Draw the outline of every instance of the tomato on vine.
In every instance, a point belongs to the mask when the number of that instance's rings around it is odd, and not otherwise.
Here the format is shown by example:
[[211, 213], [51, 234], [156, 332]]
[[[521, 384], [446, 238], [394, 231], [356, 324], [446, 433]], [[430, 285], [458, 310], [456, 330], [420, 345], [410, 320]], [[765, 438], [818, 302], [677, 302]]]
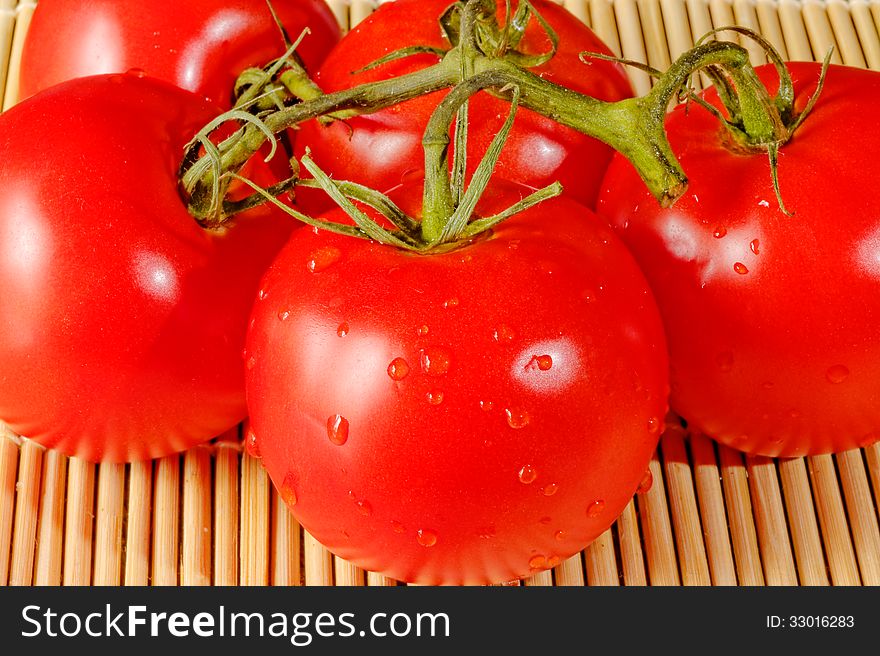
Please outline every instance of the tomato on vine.
[[[301, 125], [297, 139], [301, 153], [307, 145], [317, 163], [337, 179], [355, 181], [385, 192], [409, 177], [420, 178], [423, 174], [422, 137], [429, 118], [444, 92], [425, 95], [374, 113], [324, 125], [314, 121]], [[436, 63], [451, 46], [437, 19], [452, 3], [448, 0], [399, 0], [384, 4], [341, 39], [316, 74], [315, 81], [328, 93], [417, 71]], [[506, 51], [508, 59], [526, 64], [537, 76], [561, 86], [609, 102], [633, 96], [633, 91], [623, 68], [603, 59], [580, 59], [581, 53], [590, 52], [612, 55], [607, 46], [581, 21], [558, 4], [544, 0], [534, 0], [530, 3], [546, 23], [546, 27], [532, 15], [524, 31], [491, 32], [498, 43], [482, 45], [491, 57]], [[521, 112], [497, 167], [499, 176], [538, 188], [559, 180], [568, 195], [592, 207], [602, 176], [613, 151], [603, 143], [529, 110]], [[507, 103], [483, 93], [470, 101], [471, 130], [467, 140], [472, 161], [478, 160], [507, 115]], [[401, 49], [412, 54], [365, 69], [377, 60]], [[498, 16], [490, 18], [504, 28], [505, 1], [498, 0]], [[303, 194], [320, 208], [319, 199]], [[520, 3], [512, 2], [512, 12], [520, 8]], [[459, 36], [449, 27], [451, 39]]]
[[[559, 564], [607, 529], [634, 495], [655, 449], [666, 411], [667, 360], [659, 314], [640, 270], [613, 232], [584, 207], [563, 196], [543, 202], [454, 247], [425, 255], [320, 229], [297, 231], [264, 276], [253, 312], [246, 345], [247, 394], [255, 443], [267, 471], [297, 520], [331, 551], [369, 570], [402, 580], [436, 584], [481, 584], [523, 577]], [[492, 216], [528, 194], [530, 190], [494, 179], [477, 208], [477, 216]], [[410, 182], [390, 195], [403, 210], [419, 210], [422, 186]], [[339, 209], [323, 218], [340, 223], [346, 220]]]
[[248, 313], [262, 273], [290, 233], [292, 220], [267, 208], [253, 210], [221, 229], [208, 231], [197, 225], [178, 193], [178, 170], [185, 145], [201, 127], [220, 112], [218, 107], [167, 83], [131, 73], [73, 79], [29, 98], [0, 116], [0, 345], [0, 419], [18, 433], [64, 453], [92, 460], [127, 461], [157, 457], [183, 450], [233, 427], [246, 416], [242, 352]]
[[[880, 440], [880, 343], [876, 326], [880, 316], [880, 197], [876, 180], [880, 143], [874, 114], [880, 103], [880, 73], [830, 65], [816, 104], [778, 151], [778, 181], [785, 212], [776, 198], [766, 152], [742, 147], [707, 109], [692, 103], [673, 112], [666, 124], [670, 141], [690, 179], [687, 193], [671, 208], [660, 208], [639, 183], [630, 165], [618, 158], [611, 164], [598, 205], [639, 260], [651, 284], [664, 317], [670, 349], [672, 393], [671, 405], [692, 427], [740, 450], [772, 456], [791, 456], [844, 451]], [[801, 116], [823, 75], [820, 63], [789, 63], [793, 109], [782, 117], [789, 123]], [[758, 67], [759, 78], [772, 90], [779, 84], [773, 65]], [[705, 99], [720, 108], [716, 91], [708, 91]]]
[[223, 107], [230, 107], [235, 80], [246, 67], [261, 66], [285, 53], [284, 41], [273, 16], [273, 9], [290, 38], [296, 39], [304, 28], [311, 30], [297, 50], [307, 70], [315, 70], [340, 37], [340, 30], [334, 15], [323, 0], [274, 0], [271, 5], [265, 0], [188, 0], [181, 2], [170, 0], [40, 0], [34, 12], [23, 49], [20, 79], [20, 96], [24, 98], [55, 84], [75, 77], [138, 70], [198, 94]]

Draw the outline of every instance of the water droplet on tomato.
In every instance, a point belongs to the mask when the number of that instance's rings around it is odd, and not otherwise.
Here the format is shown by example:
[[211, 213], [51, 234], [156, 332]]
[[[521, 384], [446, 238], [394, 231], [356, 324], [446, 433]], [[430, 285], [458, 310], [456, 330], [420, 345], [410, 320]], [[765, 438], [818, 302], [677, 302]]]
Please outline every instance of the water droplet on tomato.
[[749, 272], [748, 268], [744, 264], [740, 262], [736, 262], [733, 266], [734, 271], [738, 274], [743, 275], [747, 274]]
[[656, 417], [649, 417], [647, 421], [647, 429], [650, 434], [656, 434], [660, 431], [661, 425], [660, 420]]
[[716, 227], [713, 232], [713, 237], [719, 239], [725, 237], [727, 233], [727, 229], [723, 227]]
[[531, 569], [541, 569], [547, 567], [547, 561], [545, 556], [540, 554], [533, 556], [529, 559], [528, 564]]
[[395, 534], [403, 534], [406, 530], [404, 524], [399, 521], [395, 520], [391, 520], [391, 525], [392, 529]]
[[348, 333], [350, 329], [349, 325], [345, 322], [338, 324], [337, 331], [337, 335], [340, 337], [345, 337]]
[[367, 516], [371, 516], [373, 511], [370, 503], [366, 501], [362, 500], [356, 501], [356, 506], [360, 514]]
[[521, 241], [522, 240], [517, 239], [513, 239], [515, 240], [510, 240], [508, 244], [508, 248], [511, 250], [515, 250], [519, 248]]
[[295, 506], [298, 500], [296, 490], [296, 479], [293, 472], [288, 472], [285, 476], [279, 491], [282, 501], [289, 507]]
[[548, 516], [544, 516], [539, 519], [539, 523], [543, 525], [550, 525], [552, 522], [552, 518]]
[[494, 401], [479, 401], [480, 408], [484, 411], [489, 412], [494, 410]]
[[604, 500], [599, 499], [590, 504], [587, 509], [587, 516], [591, 518], [595, 518], [602, 514], [604, 510], [606, 505]]
[[260, 289], [258, 293], [258, 298], [261, 302], [262, 301], [266, 299], [268, 295], [268, 291], [265, 289]]
[[347, 419], [340, 415], [333, 415], [328, 418], [327, 423], [327, 433], [328, 437], [332, 443], [339, 446], [343, 445], [347, 442], [349, 435], [349, 423]]
[[527, 464], [520, 469], [518, 473], [518, 477], [521, 483], [526, 484], [531, 484], [536, 480], [537, 476], [537, 472], [533, 466]]
[[318, 273], [325, 270], [340, 260], [342, 253], [339, 248], [332, 246], [324, 246], [313, 251], [310, 255], [307, 265], [308, 270], [313, 273]]
[[552, 496], [558, 492], [559, 486], [557, 483], [549, 483], [542, 488], [542, 493], [546, 496]]
[[252, 457], [257, 459], [261, 458], [261, 455], [259, 447], [259, 443], [256, 435], [252, 428], [249, 428], [245, 437], [245, 447], [248, 454]]
[[554, 539], [558, 541], [563, 541], [566, 537], [566, 532], [562, 530], [557, 530], [554, 535]]
[[733, 367], [734, 357], [732, 352], [726, 350], [717, 354], [715, 360], [717, 365], [721, 371], [726, 372], [731, 371]]
[[281, 321], [285, 321], [289, 318], [291, 314], [289, 310], [282, 310], [278, 312], [278, 319]]
[[499, 343], [510, 342], [515, 338], [515, 333], [510, 327], [502, 323], [493, 333], [494, 340]]
[[496, 529], [494, 525], [490, 525], [480, 530], [479, 535], [480, 539], [490, 539], [494, 538], [496, 533]]
[[525, 366], [524, 370], [534, 370], [547, 371], [551, 369], [553, 364], [552, 357], [549, 355], [533, 355], [529, 362]]
[[520, 429], [526, 427], [530, 422], [530, 415], [526, 410], [514, 407], [515, 408], [506, 408], [505, 413], [507, 422], [510, 427], [516, 429]]
[[137, 78], [143, 78], [147, 75], [143, 69], [134, 67], [136, 68], [131, 68], [126, 71], [127, 75]]
[[749, 245], [750, 249], [753, 254], [758, 255], [760, 251], [760, 243], [758, 238], [751, 240]]
[[417, 332], [419, 336], [426, 336], [429, 332], [429, 328], [427, 325], [423, 325], [419, 327]]
[[430, 547], [436, 545], [438, 538], [437, 532], [427, 529], [419, 529], [417, 532], [417, 541], [421, 546]]
[[435, 406], [440, 405], [443, 401], [444, 397], [444, 393], [439, 390], [432, 390], [427, 392], [425, 397], [428, 403]]
[[452, 297], [443, 302], [443, 308], [453, 308], [459, 306], [459, 299], [456, 297]]
[[444, 349], [436, 347], [433, 347], [420, 350], [420, 363], [422, 371], [426, 374], [432, 376], [441, 376], [446, 374], [450, 367], [451, 356], [449, 352]]
[[248, 370], [252, 370], [256, 365], [256, 358], [252, 356], [247, 359], [246, 363], [246, 367]]
[[390, 378], [395, 381], [401, 381], [408, 375], [410, 368], [406, 360], [400, 357], [397, 357], [388, 365], [387, 372]]
[[637, 494], [644, 494], [648, 492], [653, 485], [653, 474], [651, 470], [647, 469], [643, 477], [640, 482], [636, 491]]
[[758, 205], [765, 208], [769, 208], [771, 206], [770, 205], [769, 201], [765, 200], [759, 200]]
[[123, 76], [118, 74], [113, 74], [115, 75], [111, 75], [108, 79], [111, 83], [116, 84], [121, 84], [124, 80]]
[[846, 366], [838, 364], [831, 367], [826, 371], [826, 379], [833, 384], [839, 384], [845, 381], [850, 374], [850, 370]]

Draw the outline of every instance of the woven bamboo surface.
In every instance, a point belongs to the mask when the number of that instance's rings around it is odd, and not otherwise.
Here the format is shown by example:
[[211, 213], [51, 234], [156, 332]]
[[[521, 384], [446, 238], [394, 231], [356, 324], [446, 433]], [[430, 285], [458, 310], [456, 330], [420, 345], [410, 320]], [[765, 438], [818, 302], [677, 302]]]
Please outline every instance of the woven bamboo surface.
[[[357, 568], [327, 552], [291, 518], [260, 465], [242, 450], [240, 429], [178, 456], [129, 465], [91, 464], [51, 452], [17, 436], [0, 424], [0, 585], [394, 585], [398, 582]], [[654, 482], [648, 493], [637, 495], [612, 527], [579, 555], [521, 583], [540, 586], [627, 585], [880, 585], [880, 534], [876, 499], [880, 496], [880, 444], [840, 454], [791, 459], [746, 456], [675, 426], [666, 430], [651, 466]], [[880, 70], [880, 0], [566, 0], [563, 4], [592, 27], [617, 54], [662, 68], [712, 27], [738, 24], [760, 31], [788, 59], [817, 59], [835, 45], [833, 61]], [[5, 110], [17, 100], [17, 63], [35, 3], [0, 0], [0, 96]], [[329, 0], [342, 26], [356, 25], [377, 3], [363, 0]], [[631, 70], [636, 91], [645, 92], [651, 83], [645, 74]]]

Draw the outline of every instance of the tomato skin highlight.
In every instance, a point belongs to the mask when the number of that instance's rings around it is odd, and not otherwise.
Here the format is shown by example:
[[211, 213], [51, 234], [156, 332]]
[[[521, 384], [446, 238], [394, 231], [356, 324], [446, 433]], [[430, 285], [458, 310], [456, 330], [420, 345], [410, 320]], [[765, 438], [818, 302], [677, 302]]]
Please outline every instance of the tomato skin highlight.
[[[225, 108], [231, 105], [233, 85], [238, 75], [247, 67], [262, 66], [285, 52], [284, 43], [265, 0], [152, 0], [148, 2], [131, 0], [41, 0], [34, 12], [23, 51], [20, 80], [20, 96], [25, 98], [54, 84], [76, 77], [108, 73], [124, 73], [133, 68], [203, 96]], [[292, 39], [296, 39], [305, 26], [310, 29], [297, 51], [309, 70], [315, 70], [340, 36], [340, 30], [333, 14], [323, 0], [274, 0], [273, 6]]]
[[[651, 283], [664, 317], [671, 356], [671, 406], [695, 428], [730, 446], [749, 453], [786, 457], [846, 451], [880, 439], [880, 342], [876, 326], [880, 320], [880, 198], [876, 182], [879, 141], [874, 113], [880, 104], [880, 73], [831, 65], [818, 104], [780, 152], [778, 173], [783, 200], [793, 216], [782, 214], [773, 191], [767, 154], [732, 152], [718, 122], [696, 104], [672, 112], [667, 124], [670, 141], [690, 179], [688, 191], [671, 209], [659, 209], [627, 163], [615, 157], [604, 182], [599, 207], [637, 257]], [[799, 109], [803, 108], [819, 80], [820, 64], [790, 63]], [[771, 66], [757, 69], [770, 90], [775, 90], [777, 78]]]
[[[560, 563], [607, 529], [631, 499], [655, 450], [667, 401], [667, 359], [659, 316], [641, 272], [611, 231], [582, 206], [560, 197], [512, 218], [472, 244], [440, 255], [417, 255], [324, 231], [298, 230], [263, 278], [247, 339], [247, 389], [252, 425], [267, 472], [301, 524], [330, 550], [364, 568], [401, 580], [430, 584], [483, 584], [524, 577]], [[486, 212], [502, 210], [523, 192], [507, 190], [483, 200]], [[315, 270], [315, 253], [334, 254]], [[420, 187], [402, 191], [418, 199]]]
[[242, 354], [247, 318], [258, 280], [291, 231], [291, 220], [262, 208], [244, 215], [223, 232], [208, 232], [197, 226], [178, 194], [177, 172], [184, 145], [219, 109], [196, 96], [163, 82], [131, 74], [75, 79], [29, 98], [0, 116], [0, 344], [0, 419], [20, 434], [61, 452], [94, 461], [132, 461], [175, 453], [224, 432], [246, 417]]
[[[422, 137], [431, 113], [447, 92], [442, 90], [369, 115], [322, 126], [313, 121], [302, 124], [297, 139], [300, 152], [308, 145], [317, 164], [336, 179], [353, 180], [384, 192], [408, 179], [424, 176]], [[327, 92], [351, 88], [357, 84], [383, 80], [428, 67], [440, 60], [434, 55], [422, 54], [391, 62], [368, 71], [353, 72], [396, 50], [415, 45], [449, 48], [450, 44], [443, 38], [438, 18], [451, 3], [447, 0], [398, 0], [380, 5], [376, 11], [352, 29], [330, 53], [314, 79]], [[601, 179], [613, 152], [610, 147], [527, 109], [520, 109], [496, 169], [499, 177], [538, 188], [559, 181], [568, 195], [592, 208]], [[557, 3], [535, 0], [533, 4], [559, 35], [559, 50], [549, 62], [531, 70], [547, 80], [602, 100], [613, 101], [633, 96], [633, 90], [622, 66], [597, 59], [584, 63], [578, 58], [581, 52], [597, 52], [610, 55], [612, 51], [582, 22]], [[468, 135], [469, 169], [473, 169], [510, 112], [510, 103], [481, 93], [471, 99], [469, 106], [470, 127]], [[536, 54], [549, 51], [550, 41], [533, 19], [522, 43], [527, 52]], [[300, 196], [317, 210], [330, 207], [321, 197], [306, 191]], [[499, 14], [503, 19], [505, 2], [498, 0]]]

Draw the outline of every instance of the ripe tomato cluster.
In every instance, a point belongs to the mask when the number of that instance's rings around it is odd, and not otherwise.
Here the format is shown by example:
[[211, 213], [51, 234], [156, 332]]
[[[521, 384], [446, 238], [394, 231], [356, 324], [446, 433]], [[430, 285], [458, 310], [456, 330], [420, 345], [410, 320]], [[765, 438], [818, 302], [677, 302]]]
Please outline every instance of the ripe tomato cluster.
[[[43, 445], [95, 461], [131, 461], [179, 452], [250, 419], [248, 450], [260, 459], [293, 514], [324, 546], [361, 566], [403, 580], [434, 584], [482, 584], [529, 576], [580, 551], [612, 524], [641, 484], [670, 408], [697, 429], [746, 451], [782, 456], [837, 451], [873, 442], [880, 433], [880, 342], [876, 338], [880, 197], [870, 179], [876, 138], [867, 107], [880, 101], [878, 74], [809, 64], [790, 65], [792, 107], [781, 109], [780, 127], [795, 126], [776, 155], [784, 211], [776, 195], [765, 149], [736, 140], [752, 124], [710, 90], [700, 103], [673, 111], [666, 122], [669, 144], [689, 177], [688, 191], [671, 207], [662, 207], [625, 157], [583, 132], [562, 108], [567, 98], [592, 97], [608, 106], [634, 107], [626, 75], [594, 33], [554, 2], [394, 0], [343, 37], [324, 2], [237, 0], [171, 3], [40, 0], [27, 42], [21, 76], [24, 101], [0, 117], [0, 420]], [[489, 84], [460, 108], [451, 146], [426, 138], [450, 84], [373, 108], [342, 102], [295, 127], [290, 155], [312, 165], [313, 181], [216, 224], [199, 225], [184, 195], [184, 151], [217, 160], [202, 173], [208, 190], [221, 188], [221, 147], [250, 133], [223, 131], [193, 148], [194, 136], [237, 102], [232, 91], [239, 72], [278, 58], [306, 27], [296, 58], [328, 98], [398, 80], [419, 80], [455, 54], [463, 75], [477, 75], [475, 60], [515, 62], [555, 103], [519, 110], [511, 127], [510, 85]], [[450, 206], [466, 220], [424, 240], [439, 172], [429, 167], [428, 149], [439, 146], [454, 170]], [[268, 187], [277, 172], [255, 156], [236, 172]], [[277, 115], [265, 106], [245, 122], [266, 128], [275, 116], [310, 105], [288, 96]], [[825, 88], [803, 125], [797, 120], [821, 79]], [[759, 78], [771, 89], [781, 71], [762, 66]], [[483, 59], [466, 59], [467, 47], [480, 49]], [[487, 183], [482, 157], [495, 164]], [[860, 141], [858, 153], [839, 144]]]

